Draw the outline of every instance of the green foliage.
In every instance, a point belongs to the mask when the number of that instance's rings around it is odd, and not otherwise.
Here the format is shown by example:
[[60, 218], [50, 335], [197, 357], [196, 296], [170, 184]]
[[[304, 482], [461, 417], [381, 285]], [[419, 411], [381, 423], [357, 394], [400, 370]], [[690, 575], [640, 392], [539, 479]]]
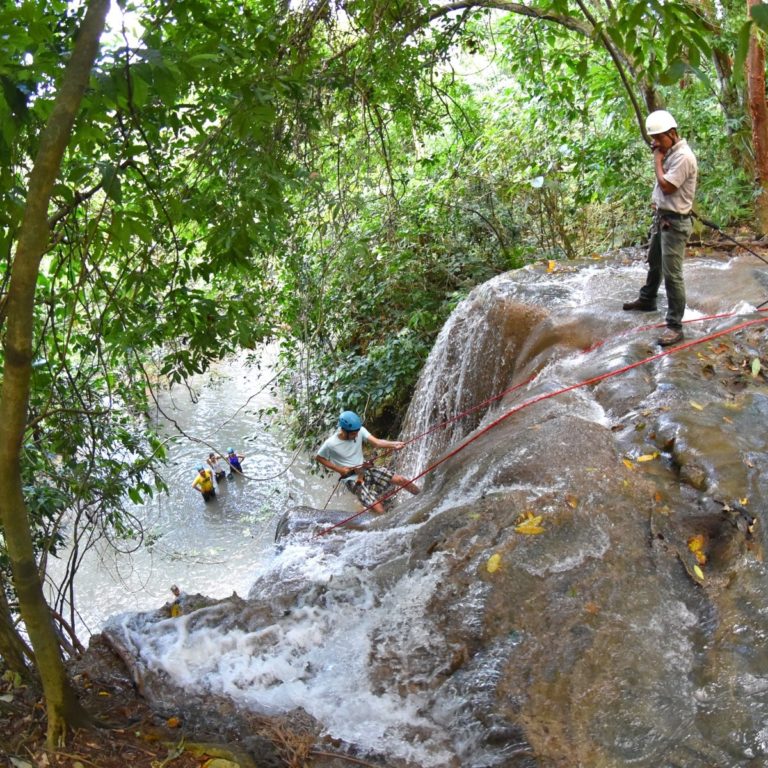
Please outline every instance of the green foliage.
[[[708, 62], [717, 45], [726, 49], [735, 41], [686, 3], [632, 2], [610, 5], [600, 14], [596, 7], [564, 0], [547, 4], [545, 11], [560, 14], [558, 24], [508, 14], [490, 18], [479, 15], [425, 30], [403, 50], [390, 45], [399, 33], [383, 30], [372, 15], [356, 17], [368, 35], [342, 64], [360, 99], [331, 97], [315, 140], [308, 141], [305, 184], [291, 200], [297, 216], [281, 278], [293, 300], [281, 302], [288, 367], [310, 373], [290, 387], [303, 434], [314, 434], [346, 407], [396, 426], [421, 363], [450, 309], [474, 284], [531, 259], [584, 257], [613, 247], [641, 243], [648, 230], [653, 169], [628, 102], [622, 75], [630, 77], [638, 99], [653, 98], [671, 104], [701, 160], [701, 208], [727, 222], [748, 214], [752, 184], [732, 159], [741, 151], [732, 129], [738, 116], [723, 111], [713, 95], [715, 78]], [[456, 38], [466, 52], [464, 60], [445, 56]], [[459, 79], [455, 69], [482, 69], [483, 78]], [[387, 55], [384, 71], [374, 57]]]
[[[138, 43], [117, 29], [106, 39], [56, 187], [51, 212], [52, 239], [39, 276], [35, 333], [38, 345], [23, 466], [40, 549], [59, 547], [64, 511], [127, 535], [131, 522], [120, 514], [126, 497], [136, 502], [158, 489], [155, 464], [164, 454], [145, 418], [152, 406], [148, 393], [158, 379], [180, 381], [228, 353], [273, 339], [281, 341], [297, 434], [318, 435], [343, 407], [360, 411], [377, 430], [394, 431], [431, 344], [452, 308], [479, 282], [535, 259], [578, 258], [644, 240], [653, 175], [649, 155], [639, 133], [635, 110], [657, 101], [670, 105], [701, 161], [699, 210], [724, 224], [749, 217], [753, 193], [737, 64], [747, 30], [766, 25], [761, 5], [747, 19], [744, 8], [723, 4], [723, 19], [705, 19], [701, 4], [637, 0], [600, 4], [566, 0], [527, 3], [543, 19], [470, 7], [458, 14], [424, 1], [352, 0], [341, 9], [322, 3], [295, 6], [273, 0], [150, 2], [133, 5], [143, 30]], [[26, 177], [83, 9], [58, 1], [5, 4], [0, 13], [4, 35], [0, 58], [0, 285], [5, 285], [24, 204]], [[722, 68], [737, 56], [733, 77]]]

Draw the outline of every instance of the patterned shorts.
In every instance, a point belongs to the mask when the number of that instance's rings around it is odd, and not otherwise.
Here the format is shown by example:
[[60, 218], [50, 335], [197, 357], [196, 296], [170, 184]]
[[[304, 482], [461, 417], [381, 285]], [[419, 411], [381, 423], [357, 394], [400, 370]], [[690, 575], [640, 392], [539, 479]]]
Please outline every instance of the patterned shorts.
[[365, 470], [363, 483], [358, 483], [352, 478], [345, 483], [348, 490], [356, 496], [367, 507], [373, 506], [378, 500], [389, 489], [392, 477], [394, 473], [390, 469], [383, 467], [371, 467]]

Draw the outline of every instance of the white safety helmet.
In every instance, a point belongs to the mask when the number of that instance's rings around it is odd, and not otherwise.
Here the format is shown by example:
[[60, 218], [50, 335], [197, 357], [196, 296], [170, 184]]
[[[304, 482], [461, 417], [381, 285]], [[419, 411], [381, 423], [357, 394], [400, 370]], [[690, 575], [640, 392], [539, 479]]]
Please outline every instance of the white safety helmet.
[[656, 110], [648, 115], [646, 119], [646, 131], [651, 136], [665, 133], [670, 130], [677, 127], [677, 123], [671, 114], [665, 110]]

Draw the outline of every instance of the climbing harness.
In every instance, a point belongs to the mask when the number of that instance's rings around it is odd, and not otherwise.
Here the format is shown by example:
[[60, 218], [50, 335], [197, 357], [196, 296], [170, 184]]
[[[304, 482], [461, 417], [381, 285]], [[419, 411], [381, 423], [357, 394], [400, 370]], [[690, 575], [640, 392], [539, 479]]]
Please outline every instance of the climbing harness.
[[353, 467], [348, 467], [349, 471], [345, 474], [339, 476], [327, 500], [322, 508], [324, 512], [342, 482], [348, 479], [360, 469], [364, 470], [373, 467], [375, 462], [379, 459], [389, 455], [392, 451], [391, 449], [387, 451], [374, 452], [372, 456], [361, 464]]
[[[533, 397], [513, 407], [491, 422], [407, 482], [413, 483], [427, 475], [446, 461], [459, 453], [488, 432], [519, 411], [543, 401], [571, 391], [590, 386], [678, 352], [758, 324], [768, 322], [768, 316], [747, 320], [739, 324], [663, 350], [640, 360], [565, 387]], [[314, 534], [317, 537], [323, 536], [344, 525], [370, 510], [375, 505], [371, 505], [339, 522]], [[684, 322], [690, 323], [737, 316], [737, 313], [723, 313]], [[402, 488], [397, 487], [380, 498], [377, 503], [381, 503], [395, 496]], [[439, 428], [477, 409], [479, 404], [435, 428]], [[505, 394], [530, 382], [532, 378], [504, 391]], [[485, 404], [497, 400], [502, 395], [497, 395], [483, 402]], [[634, 331], [663, 326], [664, 325], [646, 326]], [[593, 346], [583, 352], [588, 352], [597, 347]], [[425, 432], [422, 436], [430, 433], [433, 429]], [[768, 310], [757, 310], [764, 313]], [[409, 443], [418, 438], [412, 438]]]

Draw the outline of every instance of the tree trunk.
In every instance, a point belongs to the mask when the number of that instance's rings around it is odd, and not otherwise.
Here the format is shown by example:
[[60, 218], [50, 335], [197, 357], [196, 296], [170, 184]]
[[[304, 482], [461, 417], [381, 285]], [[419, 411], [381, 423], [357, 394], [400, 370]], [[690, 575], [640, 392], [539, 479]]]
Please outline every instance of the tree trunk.
[[[749, 107], [751, 117], [753, 146], [755, 157], [755, 171], [760, 192], [756, 200], [756, 218], [761, 234], [768, 233], [768, 106], [766, 102], [765, 77], [765, 52], [754, 30], [750, 38], [749, 49], [746, 61]], [[747, 14], [751, 7], [760, 4], [760, 0], [747, 0]]]
[[10, 670], [16, 672], [24, 679], [28, 681], [33, 679], [32, 669], [28, 666], [27, 659], [32, 660], [32, 654], [16, 630], [14, 624], [12, 613], [6, 597], [6, 582], [0, 573], [0, 655]]
[[25, 209], [11, 271], [6, 307], [7, 314], [2, 387], [0, 391], [0, 516], [22, 618], [31, 642], [46, 701], [48, 746], [55, 749], [63, 742], [68, 726], [81, 724], [87, 719], [69, 683], [57, 638], [36, 565], [29, 515], [23, 496], [20, 469], [20, 452], [25, 430], [29, 396], [33, 342], [35, 292], [40, 262], [49, 242], [50, 233], [47, 221], [49, 201], [96, 56], [110, 0], [90, 0], [71, 58], [66, 68], [51, 114], [41, 135], [38, 153], [30, 175]]

